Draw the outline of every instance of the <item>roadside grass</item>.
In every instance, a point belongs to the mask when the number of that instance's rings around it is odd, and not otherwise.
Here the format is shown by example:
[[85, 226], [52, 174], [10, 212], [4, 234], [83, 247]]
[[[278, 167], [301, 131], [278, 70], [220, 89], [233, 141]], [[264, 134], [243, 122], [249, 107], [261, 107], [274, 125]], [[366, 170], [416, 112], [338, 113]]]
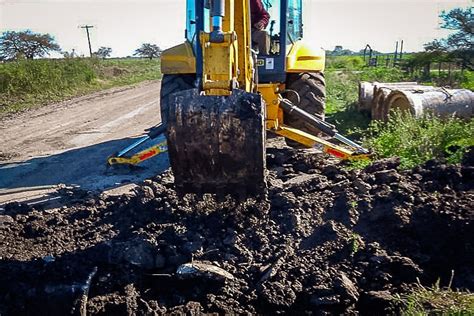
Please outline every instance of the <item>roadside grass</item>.
[[418, 282], [411, 290], [409, 293], [403, 294], [396, 294], [393, 298], [393, 305], [401, 307], [400, 314], [410, 316], [435, 315], [472, 315], [474, 312], [474, 294], [467, 291], [458, 291], [451, 289], [451, 283], [446, 287], [441, 287], [439, 280], [431, 287], [425, 287]]
[[22, 111], [49, 103], [63, 100], [76, 96], [113, 87], [134, 84], [146, 80], [153, 80], [161, 77], [159, 60], [137, 59], [112, 59], [106, 60], [78, 58], [53, 60], [49, 59], [37, 60], [24, 60], [0, 64], [0, 117], [6, 114]]
[[[401, 168], [411, 168], [432, 159], [445, 159], [450, 163], [457, 163], [461, 161], [463, 155], [467, 148], [474, 145], [474, 120], [446, 119], [440, 119], [433, 116], [427, 116], [417, 119], [400, 113], [392, 115], [388, 123], [376, 122], [371, 122], [368, 114], [357, 112], [358, 90], [358, 81], [394, 82], [399, 81], [412, 81], [410, 77], [397, 68], [381, 68], [366, 68], [361, 71], [338, 71], [330, 70], [326, 72], [327, 90], [327, 121], [335, 125], [341, 133], [361, 142], [374, 153], [374, 158], [382, 158], [396, 156], [401, 158]], [[368, 165], [371, 161], [353, 161], [348, 168], [362, 168]], [[466, 70], [465, 75], [471, 76]]]
[[442, 86], [454, 88], [462, 88], [472, 90], [474, 90], [474, 71], [455, 69], [450, 72], [444, 69], [440, 71], [433, 69], [429, 73], [429, 78], [426, 78], [426, 76], [423, 72], [414, 73], [414, 80], [427, 84], [437, 86]]
[[376, 121], [372, 122], [365, 131], [361, 131], [364, 145], [374, 151], [377, 158], [381, 158], [397, 156], [400, 157], [402, 169], [409, 169], [432, 159], [444, 159], [449, 163], [459, 163], [467, 149], [474, 145], [474, 120], [463, 120], [455, 118], [441, 119], [431, 115], [427, 115], [420, 118], [414, 118], [413, 116], [403, 113], [397, 112], [392, 114], [388, 122], [384, 123]]

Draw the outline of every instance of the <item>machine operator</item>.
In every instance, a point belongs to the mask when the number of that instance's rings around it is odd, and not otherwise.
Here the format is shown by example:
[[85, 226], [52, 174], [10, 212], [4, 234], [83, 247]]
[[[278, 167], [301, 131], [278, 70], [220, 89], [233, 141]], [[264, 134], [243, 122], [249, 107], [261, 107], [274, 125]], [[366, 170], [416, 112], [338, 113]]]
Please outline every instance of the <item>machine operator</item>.
[[261, 0], [250, 0], [251, 12], [251, 19], [252, 29], [251, 34], [252, 38], [252, 42], [257, 45], [259, 50], [260, 54], [269, 55], [270, 51], [270, 36], [265, 30], [269, 23], [270, 19], [270, 15], [265, 9], [263, 5]]

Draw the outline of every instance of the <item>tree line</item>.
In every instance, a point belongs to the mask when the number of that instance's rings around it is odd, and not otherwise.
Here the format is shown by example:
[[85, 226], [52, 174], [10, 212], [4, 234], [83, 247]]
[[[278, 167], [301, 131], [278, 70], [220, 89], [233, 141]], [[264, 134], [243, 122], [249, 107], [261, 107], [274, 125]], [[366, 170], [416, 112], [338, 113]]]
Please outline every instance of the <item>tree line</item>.
[[[70, 52], [62, 50], [52, 35], [48, 34], [37, 33], [30, 30], [24, 31], [5, 31], [0, 36], [0, 61], [10, 61], [15, 60], [41, 58], [49, 55], [53, 52], [59, 52], [66, 58], [71, 58], [76, 57], [74, 49]], [[138, 57], [151, 59], [160, 57], [162, 51], [158, 45], [150, 43], [143, 43], [140, 47], [135, 50], [133, 55]], [[104, 59], [110, 57], [112, 53], [112, 48], [103, 46], [92, 54], [96, 57]]]

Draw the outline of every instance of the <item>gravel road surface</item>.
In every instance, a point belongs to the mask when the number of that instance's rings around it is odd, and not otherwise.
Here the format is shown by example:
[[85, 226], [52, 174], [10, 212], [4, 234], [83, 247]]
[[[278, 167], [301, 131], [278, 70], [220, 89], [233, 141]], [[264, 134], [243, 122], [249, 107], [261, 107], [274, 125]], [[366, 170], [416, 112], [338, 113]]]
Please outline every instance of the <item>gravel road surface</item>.
[[0, 122], [0, 205], [12, 201], [35, 203], [46, 200], [52, 201], [59, 198], [57, 192], [65, 187], [86, 190], [101, 191], [111, 189], [119, 190], [143, 179], [155, 175], [168, 167], [167, 155], [146, 161], [139, 170], [106, 170], [106, 160], [108, 156], [132, 143], [133, 139], [143, 134], [144, 130], [159, 123], [159, 107], [160, 81], [151, 81], [134, 86], [115, 88], [76, 98], [3, 119]]

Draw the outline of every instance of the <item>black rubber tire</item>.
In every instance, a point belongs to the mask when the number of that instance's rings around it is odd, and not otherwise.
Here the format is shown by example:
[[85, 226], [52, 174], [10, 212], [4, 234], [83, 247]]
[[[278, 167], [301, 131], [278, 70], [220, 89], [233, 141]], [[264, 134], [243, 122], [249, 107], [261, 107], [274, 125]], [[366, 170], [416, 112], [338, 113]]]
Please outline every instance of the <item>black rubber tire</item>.
[[[300, 101], [295, 94], [291, 92], [287, 92], [284, 96], [294, 104], [309, 113], [324, 118], [325, 112], [326, 90], [325, 80], [323, 72], [318, 72], [314, 73], [310, 73], [288, 74], [287, 78], [286, 87], [287, 90], [292, 90], [298, 93]], [[284, 123], [289, 126], [316, 135], [320, 133], [318, 129], [291, 115], [286, 114]], [[286, 143], [290, 146], [296, 148], [306, 148], [293, 140], [286, 139]]]
[[160, 106], [161, 122], [165, 125], [168, 119], [169, 105], [169, 96], [174, 93], [194, 88], [194, 83], [196, 78], [195, 74], [164, 74], [161, 82], [160, 101]]

